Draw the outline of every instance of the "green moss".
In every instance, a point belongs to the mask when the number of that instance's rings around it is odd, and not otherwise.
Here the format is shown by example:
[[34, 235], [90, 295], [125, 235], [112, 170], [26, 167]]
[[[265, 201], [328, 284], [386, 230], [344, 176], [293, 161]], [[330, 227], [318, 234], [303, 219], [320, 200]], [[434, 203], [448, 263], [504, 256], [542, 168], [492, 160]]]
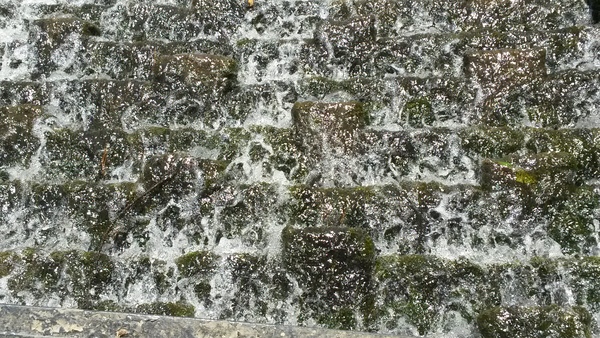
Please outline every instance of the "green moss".
[[522, 169], [517, 169], [515, 172], [515, 180], [516, 182], [525, 184], [530, 185], [536, 184], [538, 181], [535, 175], [532, 174]]
[[394, 311], [394, 320], [398, 317], [404, 317], [412, 324], [416, 326], [420, 334], [425, 334], [434, 330], [441, 320], [441, 312], [444, 305], [444, 297], [450, 282], [447, 263], [433, 256], [413, 255], [396, 255], [378, 257], [375, 269], [375, 276], [379, 285], [379, 295], [383, 300], [383, 307]]
[[330, 329], [345, 330], [355, 330], [357, 326], [357, 322], [356, 317], [352, 308], [341, 308], [339, 310], [321, 314], [317, 319], [318, 323]]
[[246, 129], [242, 128], [229, 128], [224, 131], [224, 136], [220, 144], [221, 151], [218, 158], [220, 160], [230, 161], [241, 154], [243, 149], [249, 141], [251, 137], [251, 135]]
[[570, 282], [571, 285], [576, 292], [576, 301], [577, 305], [585, 306], [593, 311], [598, 311], [600, 308], [600, 257], [590, 256], [589, 257], [573, 258], [565, 261], [565, 265], [574, 278]]
[[187, 277], [191, 277], [197, 275], [204, 275], [212, 273], [216, 267], [218, 256], [208, 251], [194, 251], [179, 257], [175, 261], [180, 272], [182, 276]]
[[496, 127], [478, 126], [464, 129], [459, 132], [459, 136], [461, 139], [461, 145], [467, 152], [476, 154], [483, 157], [500, 157], [519, 151], [524, 145], [524, 135], [521, 131], [508, 127]]
[[337, 149], [342, 149], [354, 152], [359, 151], [361, 144], [361, 140], [357, 132], [368, 124], [369, 117], [363, 107], [362, 103], [353, 101], [349, 102], [327, 103], [306, 101], [308, 102], [296, 102], [292, 108], [292, 118], [295, 130], [301, 138], [308, 150], [314, 152], [315, 156], [320, 154], [324, 142]]
[[[346, 228], [332, 227], [294, 229], [288, 226], [282, 231], [282, 258], [284, 267], [304, 285], [301, 308], [304, 315], [314, 314], [318, 318], [322, 318], [319, 314], [326, 314], [330, 316], [340, 315], [339, 320], [343, 325], [353, 325], [350, 317], [354, 318], [354, 314], [360, 314], [364, 309], [363, 316], [370, 315], [369, 308], [364, 305], [370, 298], [371, 276], [374, 264], [375, 248], [372, 240], [363, 230]], [[341, 313], [336, 312], [343, 309]]]
[[592, 335], [592, 317], [585, 309], [577, 307], [571, 308], [562, 308], [557, 305], [549, 305], [551, 306], [533, 307], [497, 307], [481, 312], [477, 319], [477, 325], [482, 337], [488, 338], [489, 337], [521, 337], [525, 338], [544, 337], [561, 337], [570, 338], [581, 337], [590, 338]]
[[597, 244], [595, 237], [595, 228], [593, 223], [589, 216], [585, 215], [581, 215], [571, 210], [564, 210], [553, 218], [547, 229], [548, 235], [558, 243], [565, 254], [584, 253], [590, 252]]
[[57, 285], [60, 279], [60, 268], [62, 261], [55, 261], [47, 257], [41, 256], [34, 248], [23, 249], [22, 255], [23, 269], [20, 273], [16, 274], [9, 278], [8, 283], [9, 290], [17, 297], [22, 291], [31, 292], [35, 297], [40, 297], [43, 295], [57, 290]]
[[211, 291], [212, 288], [209, 282], [199, 282], [201, 283], [197, 283], [194, 287], [194, 293], [197, 298], [201, 301], [206, 302], [204, 303], [211, 301], [209, 300]]
[[413, 127], [419, 127], [428, 126], [432, 125], [435, 121], [435, 116], [433, 112], [432, 107], [430, 100], [426, 97], [421, 97], [410, 100], [404, 104], [403, 112], [407, 117], [409, 125]]
[[0, 252], [0, 278], [10, 275], [13, 270], [15, 266], [19, 264], [21, 260], [19, 256], [16, 253], [8, 251]]
[[264, 137], [264, 142], [271, 147], [272, 152], [267, 155], [267, 160], [270, 166], [274, 169], [283, 172], [289, 180], [296, 181], [302, 180], [307, 173], [306, 167], [308, 168], [310, 160], [302, 150], [302, 142], [298, 135], [294, 133], [293, 129], [285, 128], [279, 128], [268, 126], [253, 126], [249, 129], [255, 133], [259, 134]]
[[572, 157], [571, 166], [575, 168], [588, 177], [597, 175], [598, 171], [597, 167], [598, 159], [595, 152], [594, 137], [594, 131], [583, 129], [562, 129], [556, 130], [546, 129], [530, 128], [525, 131], [528, 138], [526, 145], [526, 149], [534, 153], [544, 153], [548, 154], [557, 153], [569, 154], [561, 156]]

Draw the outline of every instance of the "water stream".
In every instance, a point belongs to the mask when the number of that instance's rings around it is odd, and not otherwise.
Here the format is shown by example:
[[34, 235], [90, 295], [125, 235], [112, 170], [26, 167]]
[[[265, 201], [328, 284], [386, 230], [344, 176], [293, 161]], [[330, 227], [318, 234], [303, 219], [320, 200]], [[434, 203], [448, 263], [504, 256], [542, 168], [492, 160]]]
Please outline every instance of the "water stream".
[[600, 150], [598, 30], [585, 0], [527, 1], [256, 0], [252, 8], [240, 0], [66, 1], [0, 0], [0, 231], [0, 302], [8, 303], [192, 316], [208, 318], [448, 337], [492, 336], [486, 316], [501, 308], [528, 322], [547, 314], [572, 318], [573, 338], [597, 333], [592, 323], [600, 320], [599, 202]]

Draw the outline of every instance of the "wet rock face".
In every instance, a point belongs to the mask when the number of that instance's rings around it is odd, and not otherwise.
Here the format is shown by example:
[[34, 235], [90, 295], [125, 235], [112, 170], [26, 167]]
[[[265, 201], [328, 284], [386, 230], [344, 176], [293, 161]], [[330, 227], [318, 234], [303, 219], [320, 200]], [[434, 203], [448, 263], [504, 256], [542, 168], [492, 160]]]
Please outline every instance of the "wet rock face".
[[598, 43], [598, 2], [590, 0], [517, 1], [501, 0], [432, 1], [428, 0], [255, 0], [253, 6], [242, 0], [205, 1], [181, 0], [136, 2], [128, 0], [58, 2], [10, 1], [0, 4], [0, 276], [0, 302], [312, 326], [402, 334], [480, 337], [594, 336], [600, 311], [599, 204], [600, 150]]

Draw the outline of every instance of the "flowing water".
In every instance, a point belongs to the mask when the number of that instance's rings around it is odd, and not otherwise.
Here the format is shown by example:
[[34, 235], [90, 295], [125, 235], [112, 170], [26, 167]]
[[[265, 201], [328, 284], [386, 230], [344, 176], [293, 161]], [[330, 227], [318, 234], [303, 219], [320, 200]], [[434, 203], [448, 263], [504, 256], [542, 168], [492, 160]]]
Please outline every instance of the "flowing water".
[[[504, 323], [513, 332], [518, 322], [561, 317], [562, 329], [544, 324], [549, 336], [586, 336], [600, 317], [599, 203], [600, 151], [598, 30], [594, 23], [595, 4], [572, 0], [540, 1], [466, 1], [256, 0], [252, 8], [241, 0], [87, 1], [0, 0], [0, 231], [0, 302], [8, 303], [192, 316], [209, 318], [449, 337], [493, 336], [504, 311], [518, 319]], [[522, 337], [536, 336], [522, 327]]]

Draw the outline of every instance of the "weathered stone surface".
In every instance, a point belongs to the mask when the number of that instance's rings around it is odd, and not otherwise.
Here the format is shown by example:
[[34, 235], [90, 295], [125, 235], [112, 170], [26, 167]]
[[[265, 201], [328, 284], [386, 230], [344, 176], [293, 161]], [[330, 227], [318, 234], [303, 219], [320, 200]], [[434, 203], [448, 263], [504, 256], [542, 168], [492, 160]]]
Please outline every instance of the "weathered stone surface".
[[593, 329], [592, 317], [588, 311], [580, 307], [567, 308], [554, 305], [540, 307], [500, 307], [492, 308], [481, 313], [477, 318], [477, 324], [482, 337], [528, 337], [591, 337]]
[[580, 167], [576, 159], [572, 154], [563, 152], [557, 152], [553, 153], [541, 153], [532, 155], [520, 156], [515, 156], [503, 159], [495, 160], [484, 160], [482, 164], [482, 170], [481, 185], [486, 188], [499, 189], [517, 187], [533, 187], [539, 184], [574, 184], [581, 183]]
[[368, 118], [361, 103], [357, 102], [325, 103], [308, 101], [295, 103], [292, 109], [292, 117], [295, 130], [302, 139], [304, 144], [310, 148], [315, 147], [317, 155], [325, 147], [329, 147], [340, 148], [352, 152], [356, 152], [361, 142], [357, 139], [359, 131], [367, 125]]
[[[11, 328], [15, 331], [29, 335], [50, 334], [58, 329], [65, 334], [80, 335], [93, 335], [99, 332], [107, 332], [110, 337], [115, 336], [119, 329], [124, 329], [130, 335], [149, 336], [161, 338], [193, 336], [207, 338], [221, 336], [228, 336], [232, 334], [244, 336], [282, 336], [294, 338], [400, 338], [407, 338], [407, 336], [374, 334], [352, 331], [341, 331], [303, 327], [283, 326], [225, 321], [169, 317], [162, 317], [133, 314], [99, 312], [60, 308], [43, 308], [2, 305], [0, 309], [0, 325]], [[35, 326], [37, 322], [42, 326]]]
[[13, 164], [27, 164], [34, 152], [39, 147], [40, 141], [33, 131], [34, 120], [41, 117], [43, 113], [42, 107], [35, 105], [18, 105], [16, 106], [6, 106], [0, 107], [0, 166], [5, 166]]
[[545, 56], [546, 58], [545, 50], [540, 49], [528, 50], [522, 50], [509, 49], [505, 50], [481, 51], [469, 53], [465, 56], [465, 66], [467, 75], [470, 76], [482, 86], [486, 95], [496, 95], [501, 92], [510, 90], [538, 80], [546, 76]]
[[493, 157], [502, 157], [518, 151], [522, 149], [524, 145], [524, 136], [522, 132], [513, 128], [503, 127], [497, 127], [477, 126], [464, 129], [459, 132], [461, 139], [461, 144], [462, 148], [477, 155], [488, 158]]
[[36, 60], [35, 71], [32, 75], [33, 79], [43, 75], [48, 75], [55, 70], [60, 69], [71, 74], [74, 71], [75, 61], [69, 54], [79, 52], [80, 42], [83, 38], [90, 36], [97, 36], [101, 34], [100, 29], [92, 23], [72, 16], [34, 20], [33, 24], [38, 30], [32, 30], [30, 39], [35, 45]]
[[141, 165], [142, 145], [136, 135], [129, 135], [117, 129], [74, 131], [67, 129], [59, 129], [46, 133], [45, 156], [40, 159], [46, 169], [46, 175], [64, 179], [90, 179], [95, 180], [108, 179], [119, 176], [114, 170], [128, 162], [130, 166], [139, 169]]
[[177, 54], [175, 55], [168, 55], [159, 57], [155, 71], [159, 81], [173, 84], [179, 82], [184, 85], [195, 86], [209, 86], [217, 88], [224, 86], [231, 85], [231, 81], [235, 78], [237, 64], [232, 58], [206, 54]]
[[365, 232], [359, 229], [332, 227], [296, 229], [287, 226], [282, 232], [282, 257], [285, 267], [296, 277], [303, 287], [303, 309], [309, 316], [326, 325], [334, 325], [339, 328], [350, 329], [356, 327], [356, 319], [355, 312], [361, 312], [360, 319], [368, 321], [371, 314], [373, 305], [368, 297], [371, 290], [371, 274], [374, 266], [375, 248], [371, 239]]

